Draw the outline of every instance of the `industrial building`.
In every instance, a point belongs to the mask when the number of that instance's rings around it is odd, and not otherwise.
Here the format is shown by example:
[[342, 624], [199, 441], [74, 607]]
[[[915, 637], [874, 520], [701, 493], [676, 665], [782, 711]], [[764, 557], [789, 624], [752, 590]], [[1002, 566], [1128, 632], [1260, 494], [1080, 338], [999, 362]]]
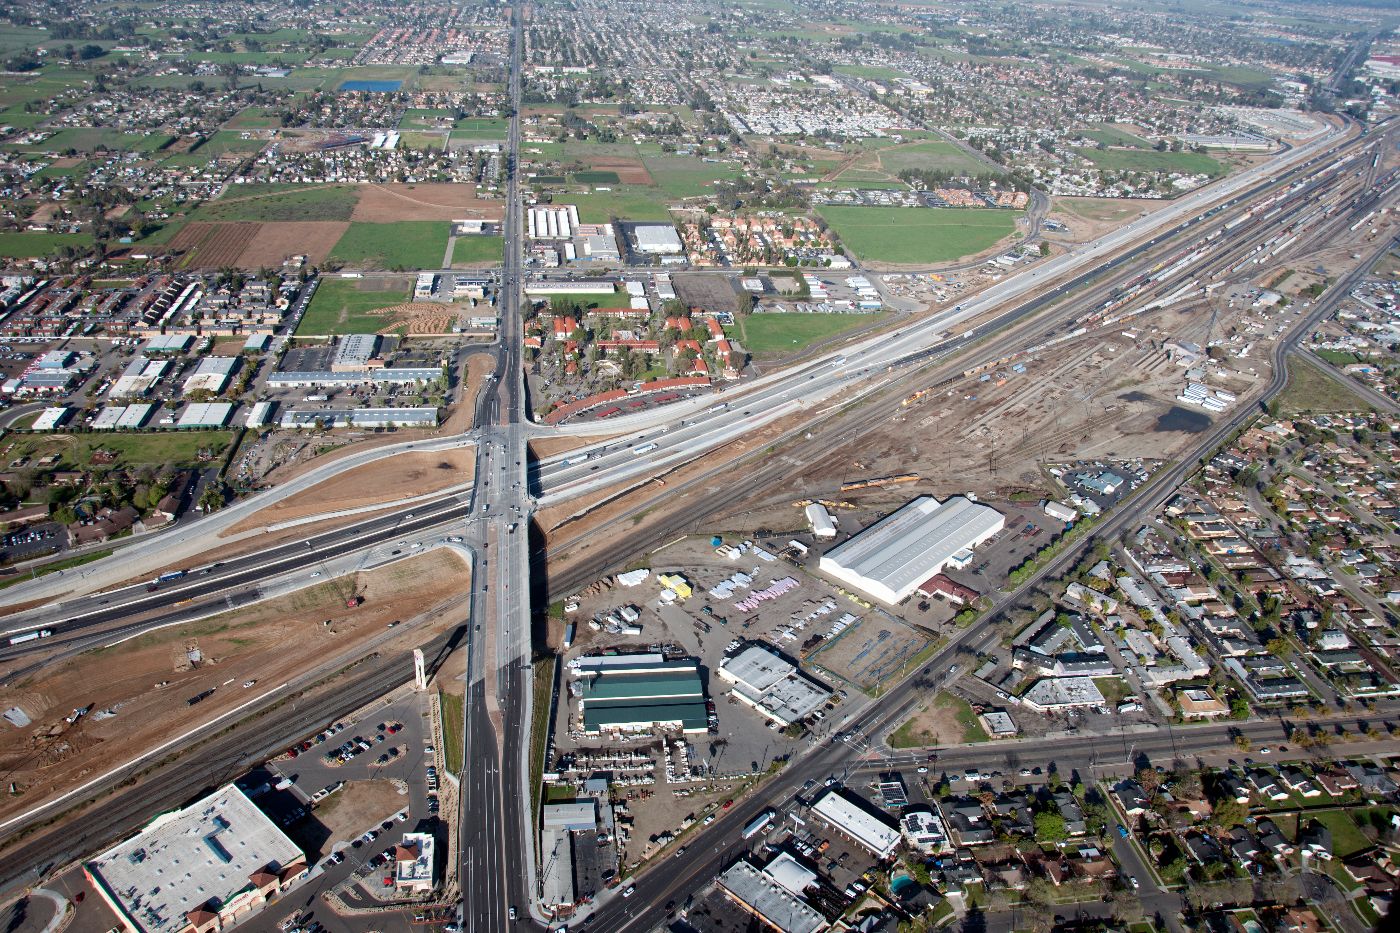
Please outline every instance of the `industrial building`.
[[527, 215], [527, 236], [532, 239], [570, 239], [579, 224], [577, 208], [573, 205], [561, 205], [557, 206], [537, 206], [529, 208]]
[[578, 697], [583, 731], [591, 736], [606, 732], [634, 732], [658, 729], [702, 733], [708, 730], [708, 720], [703, 689], [696, 662], [692, 660], [666, 661], [653, 654], [645, 661], [591, 668], [575, 667], [578, 677], [570, 692]]
[[[785, 933], [820, 933], [830, 927], [824, 916], [791, 891], [775, 875], [759, 869], [746, 860], [741, 860], [719, 875], [717, 880], [721, 890], [734, 901], [770, 928]], [[782, 868], [775, 873], [781, 878]]]
[[379, 336], [375, 334], [346, 334], [339, 339], [331, 364], [331, 372], [338, 373], [359, 372], [368, 368], [369, 361], [374, 358], [379, 346]]
[[231, 927], [286, 891], [308, 873], [305, 855], [236, 785], [230, 784], [182, 809], [159, 816], [142, 831], [84, 864], [84, 875], [130, 933], [212, 933]]
[[523, 290], [530, 296], [548, 296], [557, 295], [613, 293], [616, 289], [616, 284], [613, 280], [593, 278], [591, 279], [543, 280], [527, 282]]
[[404, 833], [401, 844], [395, 847], [394, 857], [395, 861], [394, 884], [399, 891], [430, 892], [435, 886], [435, 840], [431, 833]]
[[437, 427], [440, 412], [435, 406], [422, 407], [337, 409], [297, 409], [284, 412], [279, 422], [281, 428], [313, 428], [323, 425], [333, 428], [344, 427], [368, 428], [383, 427]]
[[805, 513], [814, 535], [817, 539], [833, 539], [836, 535], [836, 526], [833, 519], [822, 503], [811, 503], [806, 506]]
[[718, 672], [720, 679], [733, 685], [732, 696], [783, 726], [802, 720], [821, 707], [830, 696], [831, 690], [804, 677], [797, 667], [762, 645], [753, 644], [734, 656], [722, 661]]
[[680, 254], [684, 248], [681, 240], [673, 225], [668, 224], [639, 224], [633, 227], [633, 234], [638, 252], [647, 255], [673, 255]]
[[971, 550], [1003, 530], [1005, 518], [995, 510], [963, 497], [952, 497], [941, 503], [929, 495], [915, 500], [823, 555], [818, 568], [834, 579], [889, 605], [897, 604], [912, 594], [921, 583], [928, 580], [947, 567], [960, 565], [970, 558]]
[[441, 368], [415, 367], [387, 367], [333, 372], [324, 370], [276, 372], [267, 378], [268, 388], [323, 387], [349, 387], [364, 384], [385, 385], [423, 383], [432, 382], [443, 377]]
[[73, 410], [67, 406], [56, 406], [43, 409], [32, 424], [32, 430], [39, 431], [49, 431], [57, 428], [67, 421]]
[[184, 380], [181, 391], [186, 394], [198, 391], [204, 391], [214, 394], [222, 393], [241, 362], [240, 357], [209, 357], [201, 360], [193, 373]]
[[836, 830], [873, 853], [879, 858], [886, 858], [893, 853], [901, 838], [900, 830], [884, 816], [862, 801], [849, 795], [840, 787], [829, 790], [819, 798], [810, 811]]
[[176, 428], [222, 428], [227, 424], [235, 407], [233, 403], [194, 403], [187, 406], [176, 421]]

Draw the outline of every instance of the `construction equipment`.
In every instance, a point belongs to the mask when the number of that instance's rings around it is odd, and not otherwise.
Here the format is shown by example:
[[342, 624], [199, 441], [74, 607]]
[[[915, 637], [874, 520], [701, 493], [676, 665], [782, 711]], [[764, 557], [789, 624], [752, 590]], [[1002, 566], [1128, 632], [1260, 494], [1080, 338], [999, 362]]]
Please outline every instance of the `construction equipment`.
[[840, 489], [841, 493], [868, 488], [880, 488], [913, 482], [919, 479], [919, 474], [910, 473], [908, 474], [901, 474], [843, 483]]

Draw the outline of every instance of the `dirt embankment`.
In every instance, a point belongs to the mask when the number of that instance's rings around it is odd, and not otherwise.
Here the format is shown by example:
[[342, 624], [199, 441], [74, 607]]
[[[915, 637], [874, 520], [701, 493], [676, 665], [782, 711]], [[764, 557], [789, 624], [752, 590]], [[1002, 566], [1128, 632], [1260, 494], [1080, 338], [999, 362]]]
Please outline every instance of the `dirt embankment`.
[[[373, 650], [404, 650], [461, 621], [470, 584], [469, 571], [453, 551], [437, 551], [189, 624], [163, 629], [68, 659], [0, 689], [0, 710], [19, 709], [33, 722], [18, 729], [6, 723], [0, 733], [0, 771], [18, 787], [19, 795], [0, 798], [0, 816], [12, 815], [78, 785], [254, 698], [258, 692], [318, 670], [329, 672]], [[359, 608], [346, 609], [347, 592], [365, 597]], [[92, 707], [75, 725], [65, 721], [73, 710]], [[207, 696], [195, 706], [186, 701], [207, 691]]]

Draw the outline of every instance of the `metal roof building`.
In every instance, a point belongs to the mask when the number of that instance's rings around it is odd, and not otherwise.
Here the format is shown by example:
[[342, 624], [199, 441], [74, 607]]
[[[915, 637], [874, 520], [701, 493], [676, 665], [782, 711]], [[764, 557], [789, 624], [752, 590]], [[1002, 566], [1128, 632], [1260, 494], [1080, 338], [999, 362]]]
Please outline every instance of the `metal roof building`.
[[66, 421], [72, 410], [66, 406], [44, 408], [33, 423], [32, 430], [39, 431], [54, 430]]
[[584, 731], [590, 735], [608, 731], [631, 732], [656, 728], [677, 729], [686, 732], [705, 732], [709, 725], [703, 689], [696, 664], [690, 661], [660, 662], [619, 670], [603, 670], [581, 678], [579, 706], [582, 714]]
[[188, 406], [180, 416], [176, 424], [177, 428], [206, 427], [220, 428], [227, 424], [235, 406], [231, 403], [193, 403]]
[[283, 413], [279, 423], [282, 428], [312, 428], [323, 422], [332, 427], [357, 427], [361, 428], [394, 426], [413, 427], [435, 427], [438, 422], [438, 409], [434, 407], [406, 407], [400, 408], [325, 409], [289, 410]]
[[1004, 528], [1005, 518], [993, 509], [962, 497], [952, 497], [942, 503], [926, 495], [915, 500], [823, 555], [818, 568], [833, 578], [886, 604], [896, 604], [911, 595], [920, 583], [940, 572], [960, 552], [985, 542]]
[[377, 334], [348, 334], [339, 338], [333, 358], [331, 368], [332, 372], [361, 371], [378, 350], [379, 338]]
[[734, 685], [733, 696], [769, 718], [785, 726], [808, 716], [826, 701], [832, 691], [803, 677], [795, 666], [761, 645], [751, 645], [740, 653], [723, 661], [718, 672], [721, 679]]
[[674, 227], [669, 224], [640, 224], [633, 227], [633, 232], [639, 252], [653, 255], [676, 254], [682, 252], [684, 247]]

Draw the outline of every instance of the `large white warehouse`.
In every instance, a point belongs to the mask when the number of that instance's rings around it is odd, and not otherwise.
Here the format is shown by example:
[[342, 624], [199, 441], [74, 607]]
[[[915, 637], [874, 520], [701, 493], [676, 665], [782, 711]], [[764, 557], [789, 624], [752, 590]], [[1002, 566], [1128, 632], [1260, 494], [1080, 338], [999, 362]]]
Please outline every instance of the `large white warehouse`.
[[941, 503], [936, 498], [925, 496], [915, 500], [825, 554], [819, 562], [819, 569], [835, 579], [886, 604], [896, 604], [911, 595], [920, 584], [954, 563], [960, 554], [985, 542], [1004, 528], [1005, 518], [994, 509], [962, 497], [952, 497]]

